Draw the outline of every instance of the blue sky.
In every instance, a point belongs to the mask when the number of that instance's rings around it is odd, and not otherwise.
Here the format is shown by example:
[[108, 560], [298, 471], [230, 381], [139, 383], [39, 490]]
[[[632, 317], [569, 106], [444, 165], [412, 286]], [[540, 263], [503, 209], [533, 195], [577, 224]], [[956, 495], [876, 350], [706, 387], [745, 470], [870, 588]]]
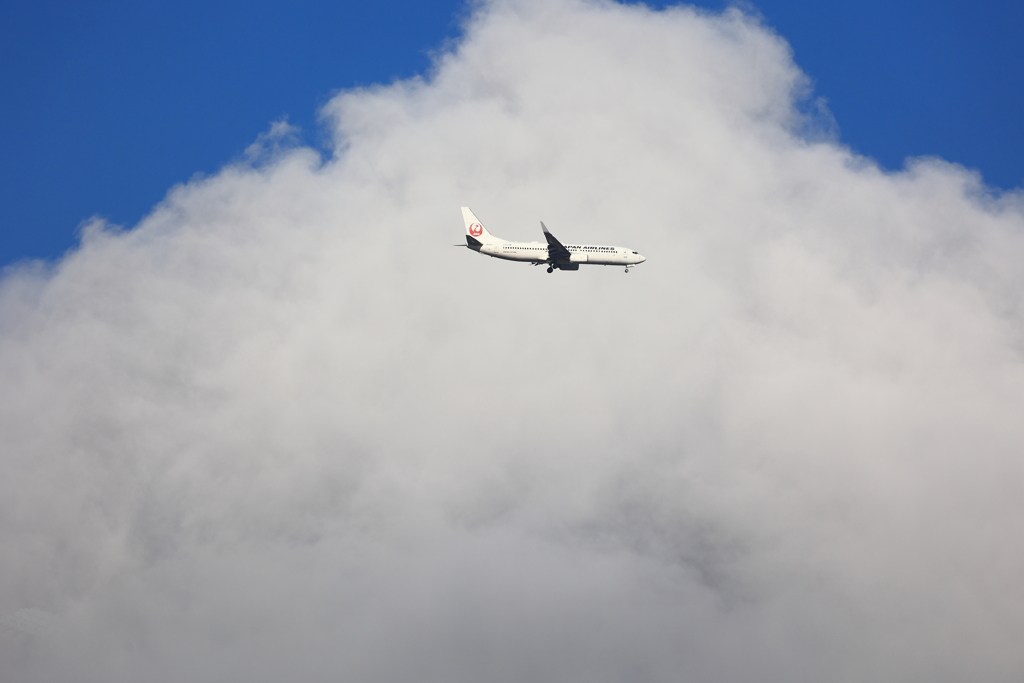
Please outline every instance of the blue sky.
[[[0, 125], [0, 265], [26, 258], [55, 258], [76, 244], [79, 223], [94, 214], [126, 226], [134, 225], [173, 185], [200, 173], [211, 173], [238, 156], [270, 122], [284, 117], [301, 128], [307, 144], [319, 144], [315, 110], [337, 89], [388, 81], [426, 72], [432, 52], [457, 35], [468, 9], [460, 0], [356, 2], [210, 2], [143, 3], [115, 1], [88, 3], [12, 1], [0, 5], [0, 88], [4, 94]], [[1024, 5], [1006, 0], [973, 3], [938, 1], [823, 3], [806, 0], [765, 0], [752, 5], [793, 47], [798, 65], [814, 79], [817, 94], [827, 99], [845, 143], [889, 168], [899, 168], [908, 155], [937, 155], [979, 170], [990, 185], [1008, 189], [1024, 184], [1024, 97], [1022, 93]], [[726, 3], [711, 1], [696, 3], [717, 10]]]

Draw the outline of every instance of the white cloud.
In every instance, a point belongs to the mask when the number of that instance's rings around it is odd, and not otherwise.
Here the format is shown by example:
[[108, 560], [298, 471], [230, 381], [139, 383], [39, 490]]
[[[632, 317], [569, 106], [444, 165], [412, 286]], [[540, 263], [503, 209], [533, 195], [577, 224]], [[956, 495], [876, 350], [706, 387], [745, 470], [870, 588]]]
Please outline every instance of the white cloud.
[[[4, 680], [700, 680], [1020, 680], [1024, 630], [1022, 469], [1021, 198], [990, 196], [975, 174], [929, 158], [889, 175], [839, 145], [802, 138], [807, 84], [783, 40], [735, 9], [720, 15], [586, 1], [484, 3], [430, 78], [340, 94], [324, 110], [338, 140], [335, 160], [279, 146], [257, 167], [237, 165], [179, 188], [133, 231], [88, 227], [81, 248], [52, 269], [8, 272], [0, 292], [2, 423], [0, 616], [28, 609], [59, 616], [61, 628], [44, 649], [20, 638], [0, 640]], [[456, 250], [462, 204], [472, 205], [493, 233], [512, 239], [539, 239], [539, 218], [564, 239], [630, 245], [650, 258], [631, 275], [601, 268], [553, 274]], [[289, 130], [276, 123], [262, 146]]]

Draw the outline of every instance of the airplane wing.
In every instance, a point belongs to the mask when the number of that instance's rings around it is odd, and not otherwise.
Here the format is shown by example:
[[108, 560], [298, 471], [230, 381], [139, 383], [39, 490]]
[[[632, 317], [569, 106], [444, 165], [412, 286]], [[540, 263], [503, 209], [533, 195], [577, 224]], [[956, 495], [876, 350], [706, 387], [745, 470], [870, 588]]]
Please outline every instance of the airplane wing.
[[568, 261], [570, 258], [570, 253], [548, 230], [541, 220], [541, 226], [548, 244], [549, 258], [554, 261]]

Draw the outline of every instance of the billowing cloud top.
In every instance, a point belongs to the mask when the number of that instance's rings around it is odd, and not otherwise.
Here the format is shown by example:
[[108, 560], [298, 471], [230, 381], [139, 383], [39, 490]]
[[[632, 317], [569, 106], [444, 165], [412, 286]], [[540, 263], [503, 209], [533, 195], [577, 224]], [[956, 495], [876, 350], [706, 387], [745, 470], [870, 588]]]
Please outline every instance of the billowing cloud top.
[[[142, 224], [123, 233], [97, 222], [85, 230], [81, 247], [54, 266], [9, 271], [0, 290], [2, 399], [0, 497], [0, 676], [5, 680], [146, 681], [644, 681], [1021, 680], [1024, 636], [1022, 282], [1024, 203], [1018, 195], [992, 196], [971, 171], [930, 158], [890, 175], [819, 132], [828, 125], [807, 114], [809, 88], [783, 40], [739, 10], [710, 15], [684, 6], [660, 11], [605, 2], [511, 0], [481, 4], [430, 77], [339, 94], [323, 111], [337, 144], [331, 161], [290, 143], [283, 124], [256, 142], [245, 162], [173, 190]], [[564, 240], [631, 246], [650, 259], [631, 275], [600, 267], [552, 274], [460, 250], [462, 205], [471, 205], [495, 235], [540, 240], [539, 219]]]

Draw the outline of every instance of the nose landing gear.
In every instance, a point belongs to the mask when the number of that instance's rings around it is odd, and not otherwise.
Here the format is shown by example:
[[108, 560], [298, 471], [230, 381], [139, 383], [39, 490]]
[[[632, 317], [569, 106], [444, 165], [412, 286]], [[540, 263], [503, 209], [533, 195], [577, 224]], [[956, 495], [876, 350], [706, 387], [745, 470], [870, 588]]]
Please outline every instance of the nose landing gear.
[[547, 273], [549, 273], [549, 274], [553, 272], [553, 268], [549, 266], [547, 269]]

